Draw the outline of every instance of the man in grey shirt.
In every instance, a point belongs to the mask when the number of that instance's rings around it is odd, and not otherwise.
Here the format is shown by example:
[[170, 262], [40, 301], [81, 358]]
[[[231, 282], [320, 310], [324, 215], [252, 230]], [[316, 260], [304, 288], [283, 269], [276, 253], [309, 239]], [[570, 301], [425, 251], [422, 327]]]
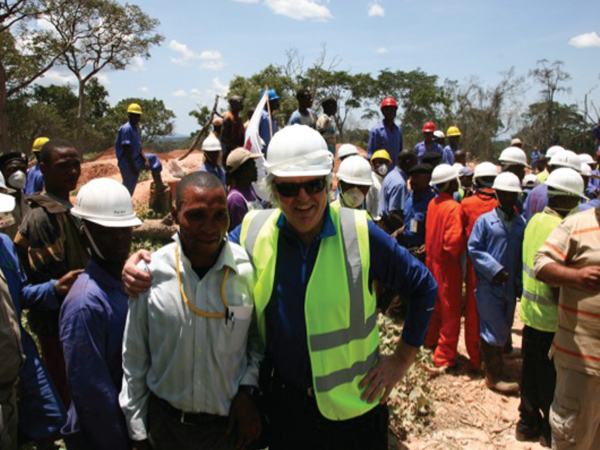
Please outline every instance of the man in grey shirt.
[[142, 261], [139, 266], [152, 275], [151, 288], [137, 299], [131, 299], [125, 331], [123, 357], [124, 378], [120, 400], [134, 448], [173, 449], [225, 449], [244, 448], [260, 435], [260, 418], [254, 399], [258, 383], [258, 366], [263, 354], [262, 344], [256, 327], [253, 296], [255, 280], [252, 265], [246, 253], [241, 247], [225, 240], [229, 222], [226, 194], [222, 184], [213, 174], [195, 172], [183, 178], [177, 187], [176, 204], [172, 212], [179, 229], [174, 242], [153, 253], [150, 261]]

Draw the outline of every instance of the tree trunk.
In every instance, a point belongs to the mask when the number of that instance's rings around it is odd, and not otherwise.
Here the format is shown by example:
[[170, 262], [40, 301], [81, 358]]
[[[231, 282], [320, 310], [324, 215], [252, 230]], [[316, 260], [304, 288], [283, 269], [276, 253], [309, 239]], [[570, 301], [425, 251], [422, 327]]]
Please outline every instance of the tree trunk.
[[9, 152], [9, 147], [10, 145], [8, 133], [8, 124], [7, 103], [6, 72], [4, 66], [0, 60], [0, 152], [5, 153]]
[[77, 126], [77, 130], [76, 139], [79, 151], [85, 152], [83, 145], [83, 134], [84, 114], [85, 92], [85, 81], [80, 79], [79, 81], [78, 98]]

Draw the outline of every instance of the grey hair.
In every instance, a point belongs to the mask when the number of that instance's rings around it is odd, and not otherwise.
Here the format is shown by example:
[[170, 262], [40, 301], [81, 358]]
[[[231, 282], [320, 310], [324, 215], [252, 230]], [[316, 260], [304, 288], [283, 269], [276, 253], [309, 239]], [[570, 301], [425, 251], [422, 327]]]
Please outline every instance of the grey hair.
[[[275, 176], [272, 174], [267, 174], [265, 178], [261, 182], [261, 187], [264, 191], [268, 193], [268, 200], [274, 208], [280, 207], [277, 190], [275, 186]], [[332, 185], [333, 178], [334, 176], [332, 171], [326, 177], [326, 191], [328, 199], [330, 198], [330, 194]]]

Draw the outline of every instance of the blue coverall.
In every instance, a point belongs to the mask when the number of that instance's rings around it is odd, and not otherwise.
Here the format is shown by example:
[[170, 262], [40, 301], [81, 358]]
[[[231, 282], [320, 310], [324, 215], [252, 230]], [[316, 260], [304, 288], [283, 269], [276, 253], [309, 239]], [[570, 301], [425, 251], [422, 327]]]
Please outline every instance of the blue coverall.
[[[493, 346], [503, 346], [508, 342], [514, 318], [516, 299], [522, 295], [522, 248], [525, 226], [525, 221], [520, 215], [515, 214], [509, 232], [499, 216], [497, 208], [477, 218], [468, 243], [468, 251], [473, 263], [477, 281], [475, 293], [480, 317], [480, 337]], [[503, 269], [507, 270], [509, 276], [507, 283], [492, 283], [492, 279]]]
[[59, 304], [55, 289], [55, 280], [51, 280], [45, 283], [37, 285], [30, 285], [26, 283], [26, 277], [20, 266], [13, 243], [7, 235], [0, 233], [0, 267], [7, 281], [8, 286], [19, 320], [23, 350], [26, 356], [25, 365], [20, 369], [19, 400], [18, 408], [19, 420], [19, 429], [27, 436], [36, 441], [42, 441], [56, 436], [66, 419], [66, 413], [64, 407], [39, 354], [32, 338], [23, 327], [21, 323], [22, 310], [30, 308], [47, 309], [59, 309]]

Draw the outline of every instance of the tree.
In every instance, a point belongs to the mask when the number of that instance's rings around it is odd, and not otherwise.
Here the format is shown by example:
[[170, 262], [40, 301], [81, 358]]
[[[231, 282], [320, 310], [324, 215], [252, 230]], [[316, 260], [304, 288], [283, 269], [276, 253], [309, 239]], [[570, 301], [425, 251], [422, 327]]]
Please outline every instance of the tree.
[[190, 137], [194, 138], [206, 123], [211, 113], [211, 109], [205, 105], [198, 105], [198, 110], [193, 110], [189, 112], [189, 116], [196, 118], [197, 121], [200, 127], [200, 129], [191, 133], [190, 132]]
[[[138, 6], [129, 4], [121, 5], [112, 0], [70, 0], [65, 12], [52, 7], [46, 17], [55, 30], [54, 40], [59, 47], [64, 46], [69, 41], [74, 29], [79, 38], [77, 42], [66, 46], [67, 51], [60, 55], [60, 63], [64, 65], [76, 76], [78, 83], [77, 140], [81, 144], [85, 114], [85, 87], [89, 80], [106, 67], [116, 70], [123, 70], [134, 57], [150, 58], [149, 51], [151, 47], [160, 43], [164, 37], [154, 32], [159, 24], [158, 20], [148, 17]], [[46, 0], [50, 5], [61, 0]]]
[[[77, 41], [77, 36], [71, 33], [66, 34], [63, 41], [65, 45], [59, 47], [49, 39], [50, 33], [44, 30], [27, 28], [26, 25], [30, 20], [41, 17], [50, 11], [42, 0], [1, 0], [0, 5], [0, 149], [4, 152], [9, 151], [10, 146], [7, 108], [9, 98], [19, 94], [57, 63], [58, 58], [66, 49], [66, 45], [71, 45]], [[52, 7], [61, 10], [71, 0], [55, 0]]]
[[518, 116], [519, 105], [518, 100], [523, 92], [524, 77], [515, 75], [513, 67], [502, 74], [502, 78], [498, 84], [486, 87], [476, 78], [472, 78], [461, 86], [455, 82], [447, 82], [445, 88], [452, 101], [446, 112], [446, 122], [459, 127], [463, 136], [462, 143], [463, 148], [469, 150], [476, 156], [482, 160], [489, 160], [494, 158], [497, 151], [493, 142], [496, 138], [512, 129]]
[[432, 121], [439, 125], [450, 100], [442, 86], [438, 85], [438, 76], [428, 74], [419, 68], [409, 72], [386, 69], [380, 71], [377, 77], [371, 85], [369, 94], [370, 104], [363, 114], [362, 119], [372, 119], [380, 116], [379, 107], [381, 101], [388, 96], [394, 97], [399, 102], [399, 109], [398, 114], [401, 118], [405, 142], [412, 144], [421, 138], [420, 130], [425, 122]]
[[[570, 92], [570, 88], [563, 86], [563, 83], [571, 78], [569, 74], [562, 69], [564, 63], [558, 60], [551, 63], [545, 59], [537, 61], [537, 68], [530, 71], [530, 75], [541, 87], [540, 93], [541, 101], [538, 108], [543, 106], [543, 112], [545, 116], [545, 120], [538, 122], [539, 130], [539, 143], [543, 149], [559, 142], [559, 134], [558, 130], [559, 124], [558, 117], [559, 111], [558, 104], [555, 100], [556, 94], [563, 92]], [[563, 116], [566, 111], [562, 110]]]
[[142, 141], [148, 143], [156, 141], [159, 138], [173, 134], [175, 114], [170, 110], [166, 108], [163, 101], [155, 98], [151, 99], [127, 98], [118, 102], [114, 107], [110, 109], [104, 121], [104, 128], [113, 132], [109, 137], [113, 143], [118, 129], [127, 119], [127, 108], [130, 103], [138, 103], [142, 109], [141, 127]]

